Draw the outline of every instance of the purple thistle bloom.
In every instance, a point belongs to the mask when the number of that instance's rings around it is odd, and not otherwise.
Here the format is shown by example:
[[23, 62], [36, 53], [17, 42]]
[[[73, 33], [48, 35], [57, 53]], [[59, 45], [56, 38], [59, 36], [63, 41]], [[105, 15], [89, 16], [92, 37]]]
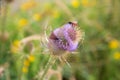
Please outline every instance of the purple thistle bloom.
[[49, 38], [49, 48], [54, 52], [52, 53], [57, 55], [58, 54], [62, 54], [66, 51], [67, 51], [71, 52], [76, 50], [78, 46], [78, 44], [82, 36], [80, 35], [83, 35], [79, 33], [82, 33], [80, 31], [76, 29], [77, 23], [75, 22], [70, 22], [66, 24], [61, 27], [54, 30], [51, 34]]

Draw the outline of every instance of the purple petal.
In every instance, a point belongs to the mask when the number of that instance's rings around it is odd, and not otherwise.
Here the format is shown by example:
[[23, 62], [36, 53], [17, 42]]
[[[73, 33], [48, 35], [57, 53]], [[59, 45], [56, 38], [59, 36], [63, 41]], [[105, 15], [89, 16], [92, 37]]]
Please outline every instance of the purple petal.
[[68, 51], [75, 51], [77, 49], [78, 45], [78, 43], [75, 43], [71, 44], [71, 42], [68, 48]]
[[[64, 35], [66, 40], [68, 41], [69, 45], [67, 48], [69, 51], [73, 51], [77, 49], [78, 43], [74, 43], [71, 38], [69, 34], [71, 33], [68, 33], [69, 28], [70, 29], [75, 29], [71, 26], [73, 25], [67, 24], [64, 26]], [[71, 34], [73, 34], [72, 32]], [[76, 36], [76, 35], [75, 34], [75, 36]]]
[[74, 28], [71, 24], [66, 24], [62, 27], [58, 28], [53, 31], [53, 33], [51, 33], [50, 39], [52, 40], [52, 44], [50, 45], [53, 45], [55, 50], [62, 50], [65, 51], [63, 50], [68, 51], [72, 51], [76, 50], [78, 46], [78, 42], [74, 42], [74, 41], [76, 38], [76, 32]]

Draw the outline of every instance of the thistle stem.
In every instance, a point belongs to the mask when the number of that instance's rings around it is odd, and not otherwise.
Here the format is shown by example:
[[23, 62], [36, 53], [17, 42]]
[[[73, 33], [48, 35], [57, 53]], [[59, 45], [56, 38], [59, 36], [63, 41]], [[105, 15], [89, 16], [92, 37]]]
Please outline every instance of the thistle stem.
[[62, 56], [61, 55], [61, 60], [62, 60], [67, 64], [70, 69], [71, 67], [71, 66], [66, 59]]
[[47, 63], [44, 71], [40, 79], [40, 80], [44, 80], [45, 76], [50, 68], [51, 68], [54, 63], [55, 63], [56, 59], [55, 57], [54, 61], [51, 55], [50, 56], [50, 57]]

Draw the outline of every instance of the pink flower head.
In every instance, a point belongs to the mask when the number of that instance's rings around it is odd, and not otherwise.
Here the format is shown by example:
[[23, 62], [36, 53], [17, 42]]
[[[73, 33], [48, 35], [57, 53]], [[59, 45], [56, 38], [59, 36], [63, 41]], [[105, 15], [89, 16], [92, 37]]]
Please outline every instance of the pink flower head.
[[82, 35], [80, 30], [77, 30], [77, 22], [68, 22], [68, 23], [59, 28], [55, 29], [51, 34], [49, 38], [49, 46], [51, 50], [52, 50], [54, 54], [61, 54], [65, 52], [66, 51], [67, 51], [71, 52], [76, 50], [78, 46], [79, 41], [82, 39]]

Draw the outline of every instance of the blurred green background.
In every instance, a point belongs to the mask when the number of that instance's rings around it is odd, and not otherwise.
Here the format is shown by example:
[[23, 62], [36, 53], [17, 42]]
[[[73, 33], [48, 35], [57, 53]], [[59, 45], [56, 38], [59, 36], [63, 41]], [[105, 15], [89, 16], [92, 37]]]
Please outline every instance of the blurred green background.
[[[83, 42], [79, 44], [76, 54], [69, 54], [65, 57], [68, 62], [72, 67], [70, 69], [67, 64], [63, 62], [63, 63], [58, 60], [55, 63], [45, 74], [48, 80], [120, 80], [120, 27], [120, 0], [43, 0], [0, 0], [0, 80], [40, 80], [41, 75], [44, 69], [47, 64], [49, 57], [49, 52], [46, 46], [45, 38], [46, 38], [45, 31], [49, 37], [51, 31], [65, 24], [70, 21], [78, 21], [78, 25], [81, 30], [85, 32], [85, 34]], [[31, 38], [33, 35], [37, 35]], [[27, 39], [28, 36], [30, 40]]]

